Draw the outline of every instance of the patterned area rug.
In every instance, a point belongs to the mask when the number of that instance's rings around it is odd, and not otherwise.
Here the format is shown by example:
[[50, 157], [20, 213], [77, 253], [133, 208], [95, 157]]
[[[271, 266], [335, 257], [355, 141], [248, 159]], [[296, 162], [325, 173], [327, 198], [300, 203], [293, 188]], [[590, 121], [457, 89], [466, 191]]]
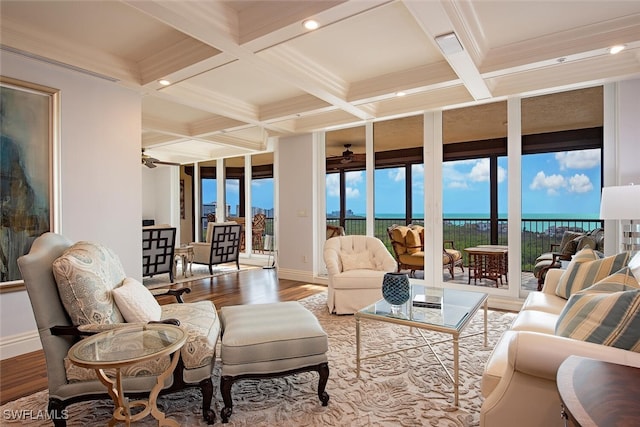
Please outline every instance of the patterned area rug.
[[[175, 284], [212, 277], [220, 276], [225, 274], [237, 272], [238, 270], [235, 263], [222, 264], [213, 266], [213, 274], [210, 274], [208, 265], [193, 263], [191, 271], [188, 271], [188, 277], [183, 277], [182, 268], [180, 265], [172, 283], [171, 281], [168, 273], [161, 274], [150, 277], [143, 277], [143, 283], [148, 289], [152, 289], [164, 287], [170, 284]], [[257, 266], [240, 264], [240, 271], [254, 268], [258, 268]]]
[[[453, 406], [453, 385], [428, 348], [415, 349], [363, 361], [360, 380], [355, 377], [355, 320], [353, 316], [338, 316], [327, 314], [326, 292], [300, 301], [316, 315], [329, 336], [329, 356], [330, 375], [326, 390], [331, 395], [328, 407], [322, 407], [317, 397], [317, 373], [306, 373], [275, 379], [238, 381], [233, 387], [234, 408], [228, 426], [417, 426], [478, 426], [481, 403], [480, 379], [484, 364], [497, 340], [513, 321], [515, 314], [495, 311], [488, 312], [489, 346], [484, 348], [481, 334], [460, 339], [460, 406]], [[362, 321], [363, 356], [414, 345], [420, 338], [417, 332], [405, 327], [380, 322]], [[1, 407], [2, 425], [47, 426], [51, 423], [43, 419], [42, 414], [46, 414], [47, 390], [6, 404]], [[201, 397], [196, 389], [158, 398], [161, 410], [184, 426], [206, 426], [201, 417]], [[105, 425], [109, 419], [113, 408], [110, 400], [70, 405], [68, 426]], [[433, 346], [453, 373], [451, 341]], [[464, 332], [469, 333], [482, 332], [483, 314], [480, 310]], [[216, 425], [221, 425], [219, 412], [223, 405], [219, 391], [213, 400], [217, 415]], [[157, 425], [152, 417], [148, 417], [136, 425], [146, 426]], [[429, 335], [437, 341], [450, 336], [434, 333]], [[18, 420], [12, 420], [12, 414], [28, 414]], [[214, 377], [214, 384], [219, 384], [219, 372], [217, 368]]]

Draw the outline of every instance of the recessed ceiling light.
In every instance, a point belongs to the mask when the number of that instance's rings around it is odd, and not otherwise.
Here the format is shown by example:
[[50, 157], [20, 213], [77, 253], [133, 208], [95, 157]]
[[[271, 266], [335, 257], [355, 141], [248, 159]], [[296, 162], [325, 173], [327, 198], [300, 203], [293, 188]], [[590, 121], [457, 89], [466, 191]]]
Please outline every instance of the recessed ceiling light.
[[623, 45], [615, 45], [611, 47], [610, 46], [609, 53], [612, 54], [616, 54], [620, 52], [625, 49], [625, 46]]
[[316, 20], [310, 19], [303, 21], [303, 26], [308, 30], [314, 30], [318, 28], [319, 27], [319, 23]]
[[169, 81], [165, 79], [162, 79], [158, 81], [159, 84], [163, 86], [167, 86], [171, 84], [170, 81]]
[[402, 97], [406, 95], [406, 92], [402, 91], [398, 91], [397, 93], [396, 91], [396, 96], [398, 97]]

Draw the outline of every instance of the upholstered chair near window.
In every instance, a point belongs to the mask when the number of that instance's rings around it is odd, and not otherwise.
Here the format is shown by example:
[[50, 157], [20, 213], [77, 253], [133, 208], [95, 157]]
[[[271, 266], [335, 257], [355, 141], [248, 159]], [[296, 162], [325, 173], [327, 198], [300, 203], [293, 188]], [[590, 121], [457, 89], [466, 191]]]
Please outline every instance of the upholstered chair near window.
[[234, 262], [239, 270], [239, 254], [241, 245], [242, 231], [242, 226], [234, 221], [218, 223], [210, 223], [207, 225], [206, 242], [193, 242], [189, 244], [194, 247], [194, 255], [193, 262], [208, 265], [210, 274], [213, 274], [213, 266], [215, 265]]
[[[73, 243], [60, 234], [45, 233], [34, 241], [29, 253], [19, 258], [18, 263], [32, 306], [46, 360], [49, 392], [49, 412], [59, 417], [53, 420], [56, 426], [66, 426], [66, 421], [60, 416], [68, 405], [82, 401], [110, 398], [106, 388], [97, 378], [95, 371], [75, 366], [66, 358], [70, 347], [83, 336], [140, 322], [158, 321], [176, 324], [185, 329], [188, 335], [187, 341], [180, 351], [180, 359], [172, 377], [166, 380], [162, 393], [193, 387], [201, 388], [203, 417], [211, 425], [216, 419], [211, 407], [213, 388], [211, 377], [214, 365], [216, 346], [219, 337], [220, 323], [215, 306], [210, 301], [159, 305], [150, 291], [135, 279], [127, 278], [120, 261], [113, 251], [99, 244], [88, 242]], [[133, 365], [123, 370], [125, 395], [129, 398], [146, 397], [156, 382], [156, 375], [170, 365], [167, 357]], [[189, 292], [188, 287], [178, 290], [155, 290], [155, 295], [174, 295], [180, 302], [182, 293]]]
[[382, 298], [382, 280], [386, 272], [396, 272], [396, 262], [380, 239], [374, 237], [357, 235], [331, 237], [324, 244], [323, 255], [328, 273], [328, 294], [327, 303], [329, 312], [339, 314], [352, 314]]

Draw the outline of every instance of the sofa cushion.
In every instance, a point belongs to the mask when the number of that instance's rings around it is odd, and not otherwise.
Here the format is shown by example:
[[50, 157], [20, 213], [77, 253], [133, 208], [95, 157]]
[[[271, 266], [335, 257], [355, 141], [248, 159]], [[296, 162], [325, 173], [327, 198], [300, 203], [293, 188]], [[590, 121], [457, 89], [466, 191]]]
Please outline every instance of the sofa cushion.
[[381, 293], [382, 285], [382, 280], [387, 271], [375, 270], [351, 270], [337, 274], [332, 277], [332, 286], [336, 289], [364, 289], [379, 288]]
[[599, 259], [597, 252], [591, 249], [584, 249], [576, 255], [560, 278], [556, 290], [557, 295], [567, 299], [574, 293], [587, 288], [602, 279], [608, 276], [626, 266], [629, 258], [629, 252], [624, 252], [611, 256]]
[[578, 240], [575, 239], [585, 235], [584, 233], [568, 231], [564, 231], [562, 239], [559, 247], [559, 251], [564, 259], [568, 259], [577, 252]]
[[629, 278], [630, 272], [628, 271], [616, 273], [617, 277], [606, 279], [585, 290], [573, 294], [558, 319], [555, 331], [557, 335], [574, 339], [640, 352], [640, 336], [637, 332], [640, 328], [640, 290], [636, 280], [635, 287], [624, 284], [625, 280]]
[[525, 301], [520, 311], [532, 310], [550, 313], [555, 315], [559, 315], [565, 307], [567, 300], [558, 296], [557, 295], [543, 292], [530, 292]]
[[406, 265], [410, 266], [414, 266], [422, 270], [424, 266], [424, 251], [420, 251], [412, 254], [405, 253], [399, 256], [400, 262]]
[[547, 312], [534, 310], [528, 310], [520, 312], [514, 321], [511, 327], [511, 330], [516, 331], [523, 331], [536, 332], [553, 335], [555, 331], [558, 316], [559, 315]]
[[123, 323], [124, 319], [116, 305], [111, 291], [121, 284], [125, 277], [124, 270], [118, 257], [112, 250], [96, 243], [81, 241], [70, 246], [52, 265], [52, 269], [57, 285], [61, 300], [71, 320], [74, 325], [95, 324]]
[[160, 320], [162, 312], [161, 307], [151, 292], [140, 282], [132, 278], [125, 278], [121, 286], [115, 288], [112, 292], [117, 306], [127, 323], [156, 321]]
[[375, 268], [371, 261], [368, 253], [364, 252], [359, 253], [355, 252], [348, 253], [346, 252], [340, 252], [340, 257], [342, 264], [342, 271], [358, 270], [363, 269], [373, 269]]

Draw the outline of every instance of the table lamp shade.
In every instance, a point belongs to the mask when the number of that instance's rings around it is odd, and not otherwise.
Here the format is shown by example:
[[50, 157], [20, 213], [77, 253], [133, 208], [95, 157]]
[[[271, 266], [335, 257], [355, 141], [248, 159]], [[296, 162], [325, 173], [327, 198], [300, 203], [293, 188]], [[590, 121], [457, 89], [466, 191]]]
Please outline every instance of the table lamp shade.
[[622, 239], [622, 250], [636, 250], [640, 249], [640, 223], [636, 221], [640, 219], [640, 185], [629, 185], [625, 186], [604, 187], [602, 190], [602, 195], [600, 211], [600, 219], [607, 220], [627, 220], [631, 222], [623, 226]]
[[640, 220], [640, 185], [629, 185], [625, 186], [604, 187], [602, 190], [602, 195], [600, 211], [600, 219], [609, 220]]

